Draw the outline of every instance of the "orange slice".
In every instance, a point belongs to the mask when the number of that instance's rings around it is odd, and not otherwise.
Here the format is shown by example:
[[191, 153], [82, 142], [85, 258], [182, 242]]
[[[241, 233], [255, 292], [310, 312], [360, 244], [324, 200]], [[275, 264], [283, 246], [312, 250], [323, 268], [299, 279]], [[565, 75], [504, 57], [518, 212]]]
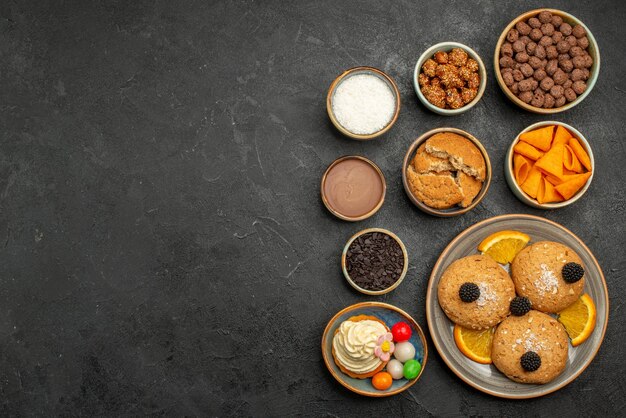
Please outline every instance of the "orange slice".
[[492, 234], [485, 238], [479, 245], [477, 249], [486, 255], [488, 255], [500, 264], [506, 264], [511, 262], [519, 252], [527, 245], [531, 238], [526, 234], [519, 231], [509, 230], [504, 230]]
[[596, 308], [594, 303], [590, 296], [585, 293], [572, 305], [558, 313], [557, 319], [565, 328], [571, 340], [572, 346], [577, 346], [587, 340], [595, 328], [596, 318]]
[[460, 351], [467, 357], [472, 360], [482, 364], [492, 364], [491, 352], [493, 337], [495, 331], [495, 327], [485, 330], [472, 330], [455, 324], [454, 331], [454, 336], [455, 342]]

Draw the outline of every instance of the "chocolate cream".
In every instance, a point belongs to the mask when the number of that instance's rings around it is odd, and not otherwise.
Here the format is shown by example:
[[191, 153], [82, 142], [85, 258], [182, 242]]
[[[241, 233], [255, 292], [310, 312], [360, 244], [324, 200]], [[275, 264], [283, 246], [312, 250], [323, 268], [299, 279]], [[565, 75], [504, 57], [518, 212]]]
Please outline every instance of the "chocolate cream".
[[328, 172], [324, 183], [323, 192], [329, 206], [337, 212], [347, 217], [360, 217], [375, 209], [383, 197], [384, 191], [384, 181], [376, 169], [369, 162], [356, 158], [348, 158], [337, 163]]

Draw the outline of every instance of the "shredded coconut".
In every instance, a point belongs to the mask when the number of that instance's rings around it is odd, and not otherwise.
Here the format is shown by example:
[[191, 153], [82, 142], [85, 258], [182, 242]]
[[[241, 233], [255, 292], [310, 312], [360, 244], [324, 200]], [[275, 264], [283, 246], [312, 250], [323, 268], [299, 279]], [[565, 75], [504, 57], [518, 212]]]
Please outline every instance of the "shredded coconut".
[[497, 296], [495, 292], [494, 292], [484, 283], [480, 283], [479, 286], [480, 291], [480, 295], [476, 302], [477, 305], [482, 307], [483, 306], [487, 304], [487, 302], [497, 300]]
[[395, 110], [395, 97], [387, 83], [376, 75], [368, 74], [357, 74], [344, 79], [337, 87], [333, 97], [333, 113], [340, 125], [354, 134], [372, 134], [381, 130], [392, 120]]
[[558, 280], [553, 271], [549, 270], [548, 266], [544, 264], [540, 264], [541, 271], [541, 275], [539, 279], [535, 280], [534, 284], [536, 288], [541, 295], [548, 293], [556, 294], [558, 290]]

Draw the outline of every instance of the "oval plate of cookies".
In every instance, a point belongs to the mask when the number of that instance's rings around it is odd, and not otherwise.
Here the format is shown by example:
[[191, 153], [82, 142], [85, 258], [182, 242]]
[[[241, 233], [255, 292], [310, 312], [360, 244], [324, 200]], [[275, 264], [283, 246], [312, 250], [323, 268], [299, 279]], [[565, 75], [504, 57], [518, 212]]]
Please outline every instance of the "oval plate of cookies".
[[520, 399], [539, 397], [560, 389], [575, 380], [590, 364], [601, 346], [608, 322], [609, 299], [604, 275], [594, 256], [579, 238], [561, 225], [541, 217], [521, 214], [495, 216], [473, 225], [454, 238], [440, 256], [432, 271], [427, 290], [426, 315], [432, 339], [437, 350], [450, 369], [466, 383], [485, 393], [503, 398]]

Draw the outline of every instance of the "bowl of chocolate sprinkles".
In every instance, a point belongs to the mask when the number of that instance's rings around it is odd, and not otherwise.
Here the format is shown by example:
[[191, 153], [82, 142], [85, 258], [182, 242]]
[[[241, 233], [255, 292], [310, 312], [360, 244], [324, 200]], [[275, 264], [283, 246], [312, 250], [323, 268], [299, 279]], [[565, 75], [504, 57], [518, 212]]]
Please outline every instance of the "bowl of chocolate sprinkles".
[[397, 235], [388, 230], [380, 228], [370, 228], [361, 231], [351, 237], [345, 245], [342, 255], [341, 263], [344, 276], [350, 285], [360, 292], [369, 295], [380, 295], [388, 293], [397, 287], [405, 277], [408, 267], [407, 249]]

